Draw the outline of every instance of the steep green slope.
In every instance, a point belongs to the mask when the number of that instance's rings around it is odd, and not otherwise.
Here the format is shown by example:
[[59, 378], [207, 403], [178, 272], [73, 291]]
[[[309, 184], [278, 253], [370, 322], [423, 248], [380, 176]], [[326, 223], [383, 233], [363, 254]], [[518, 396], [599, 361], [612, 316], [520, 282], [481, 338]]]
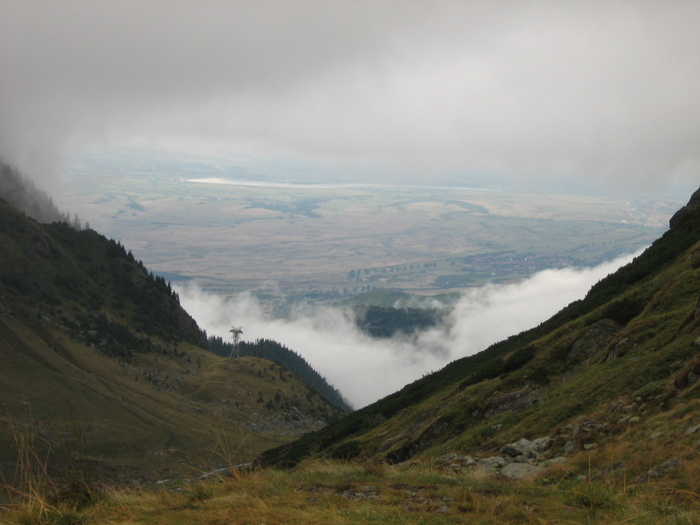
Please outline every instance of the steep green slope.
[[[681, 412], [672, 430], [679, 435], [692, 420], [700, 424], [699, 383], [700, 311], [697, 307], [700, 292], [700, 189], [672, 220], [670, 230], [634, 261], [594, 286], [584, 299], [573, 303], [541, 325], [496, 344], [476, 355], [463, 358], [383, 399], [293, 443], [267, 452], [259, 459], [264, 464], [288, 465], [314, 454], [335, 457], [369, 456], [396, 464], [422, 454], [432, 455], [449, 452], [489, 454], [513, 439], [542, 435], [564, 436], [567, 427], [589, 420], [595, 422], [597, 432], [586, 432], [587, 439], [576, 438], [573, 446], [583, 446], [627, 431], [632, 416], [636, 424]], [[568, 442], [563, 436], [552, 451]]]
[[235, 349], [233, 344], [224, 342], [221, 337], [211, 336], [208, 340], [209, 350], [218, 355], [224, 357], [235, 355], [242, 357], [247, 356], [259, 357], [276, 363], [299, 376], [303, 381], [317, 392], [333, 406], [347, 413], [352, 412], [352, 408], [342, 396], [340, 392], [331, 385], [300, 355], [288, 348], [275, 341], [264, 339], [259, 339], [252, 343], [246, 342], [240, 342]]
[[39, 225], [0, 199], [0, 451], [0, 468], [8, 477], [15, 464], [17, 441], [31, 439], [43, 455], [50, 452], [51, 465], [80, 456], [111, 476], [163, 476], [168, 472], [201, 470], [231, 462], [248, 461], [262, 451], [320, 427], [342, 414], [294, 375], [272, 362], [250, 356], [240, 360], [223, 359], [205, 350], [202, 335], [194, 320], [180, 307], [178, 298], [165, 280], [149, 273], [124, 247], [90, 230], [78, 231], [62, 223]]

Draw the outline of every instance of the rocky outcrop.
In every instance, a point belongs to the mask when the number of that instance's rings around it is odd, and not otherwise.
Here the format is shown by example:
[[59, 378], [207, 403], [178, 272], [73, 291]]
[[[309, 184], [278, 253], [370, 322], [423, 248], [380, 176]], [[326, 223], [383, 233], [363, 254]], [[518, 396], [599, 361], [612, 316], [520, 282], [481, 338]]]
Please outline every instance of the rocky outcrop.
[[663, 477], [670, 471], [680, 466], [682, 463], [679, 458], [676, 457], [652, 468], [634, 480], [632, 484], [646, 483], [653, 479], [657, 479]]
[[514, 443], [508, 444], [502, 447], [500, 450], [505, 456], [514, 457], [522, 456], [527, 459], [542, 460], [542, 453], [548, 449], [552, 442], [551, 438], [547, 437], [543, 437], [533, 441], [523, 438]]
[[[572, 363], [570, 368], [562, 376], [562, 382], [566, 382], [578, 373], [585, 369], [589, 359], [591, 359], [603, 349], [609, 346], [621, 328], [617, 323], [610, 319], [601, 319], [592, 326], [579, 338], [574, 342], [567, 356], [567, 361]], [[627, 340], [625, 339], [613, 348], [608, 351], [606, 360], [612, 360], [623, 355], [626, 351]]]
[[442, 468], [458, 473], [463, 473], [475, 469], [479, 469], [489, 474], [500, 476], [515, 480], [536, 476], [547, 468], [567, 460], [564, 456], [549, 458], [546, 453], [550, 448], [553, 441], [550, 437], [543, 437], [531, 441], [523, 437], [516, 442], [507, 444], [500, 449], [501, 455], [484, 458], [475, 458], [471, 456], [462, 456], [454, 453], [443, 456], [437, 459], [437, 464]]
[[471, 414], [475, 417], [489, 418], [497, 414], [509, 411], [518, 412], [522, 411], [545, 402], [538, 388], [533, 388], [527, 385], [525, 387], [511, 392], [504, 393], [496, 392], [489, 398], [485, 402], [480, 408], [474, 410]]
[[609, 344], [620, 329], [619, 325], [610, 319], [602, 319], [596, 323], [590, 328], [578, 339], [573, 344], [567, 356], [567, 359], [586, 359], [593, 356], [600, 350]]

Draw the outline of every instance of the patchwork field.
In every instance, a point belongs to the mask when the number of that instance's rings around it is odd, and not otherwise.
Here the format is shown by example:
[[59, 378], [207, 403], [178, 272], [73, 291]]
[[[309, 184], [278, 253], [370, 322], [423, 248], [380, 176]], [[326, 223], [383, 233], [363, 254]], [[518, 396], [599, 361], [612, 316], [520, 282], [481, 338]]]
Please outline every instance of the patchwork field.
[[381, 288], [397, 289], [412, 293], [431, 294], [480, 285], [488, 281], [508, 282], [547, 268], [593, 265], [646, 246], [665, 230], [669, 216], [680, 206], [676, 201], [626, 201], [598, 196], [543, 194], [486, 188], [424, 187], [330, 184], [297, 184], [268, 179], [234, 164], [202, 159], [159, 157], [124, 152], [110, 156], [85, 156], [75, 159], [66, 175], [66, 191], [61, 202], [97, 230], [120, 241], [154, 271], [173, 281], [195, 278], [205, 289], [227, 294], [248, 289], [267, 299], [338, 299]]

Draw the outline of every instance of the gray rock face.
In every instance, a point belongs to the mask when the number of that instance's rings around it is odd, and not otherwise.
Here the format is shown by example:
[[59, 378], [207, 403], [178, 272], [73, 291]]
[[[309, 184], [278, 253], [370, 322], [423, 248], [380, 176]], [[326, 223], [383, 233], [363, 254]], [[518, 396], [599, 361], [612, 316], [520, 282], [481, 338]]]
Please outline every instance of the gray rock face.
[[515, 480], [537, 475], [547, 467], [566, 461], [565, 457], [546, 459], [543, 454], [548, 450], [553, 440], [549, 437], [542, 437], [531, 441], [523, 437], [516, 442], [505, 445], [501, 448], [502, 455], [479, 459], [451, 453], [436, 459], [437, 465], [443, 468], [447, 468], [458, 473], [464, 472], [468, 469], [477, 468], [493, 475], [499, 475]]
[[528, 459], [541, 459], [541, 455], [550, 445], [552, 441], [548, 436], [531, 441], [525, 438], [522, 438], [516, 442], [508, 444], [502, 447], [500, 451], [507, 456], [514, 457], [522, 456]]
[[553, 440], [548, 436], [546, 437], [538, 438], [532, 441], [532, 444], [537, 452], [542, 453], [548, 449], [551, 445]]
[[499, 456], [494, 456], [487, 458], [481, 459], [477, 461], [476, 466], [484, 470], [489, 471], [493, 473], [497, 473], [502, 468], [508, 464], [508, 460], [503, 457]]
[[489, 398], [485, 404], [483, 411], [483, 417], [487, 418], [500, 413], [509, 411], [518, 412], [525, 410], [533, 406], [544, 403], [544, 399], [538, 389], [534, 389], [527, 385], [521, 389], [512, 392], [495, 394]]
[[525, 438], [522, 438], [514, 443], [507, 444], [501, 448], [501, 452], [506, 455], [512, 457], [523, 456], [529, 459], [535, 459], [539, 455], [532, 442]]
[[567, 461], [569, 459], [564, 456], [559, 456], [554, 458], [543, 461], [538, 465], [542, 467], [544, 468], [548, 468]]
[[612, 340], [616, 333], [620, 330], [620, 326], [610, 319], [603, 319], [597, 322], [578, 339], [574, 343], [568, 354], [567, 359], [585, 359], [590, 357], [609, 344]]

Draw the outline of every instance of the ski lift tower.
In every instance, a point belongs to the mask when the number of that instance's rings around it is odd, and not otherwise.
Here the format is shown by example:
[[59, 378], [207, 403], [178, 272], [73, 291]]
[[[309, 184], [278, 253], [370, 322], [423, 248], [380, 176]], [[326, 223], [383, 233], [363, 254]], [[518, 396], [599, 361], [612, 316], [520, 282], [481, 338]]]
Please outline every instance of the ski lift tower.
[[233, 358], [233, 355], [235, 351], [235, 358], [240, 360], [239, 349], [239, 340], [240, 336], [243, 332], [241, 328], [232, 326], [231, 330], [229, 330], [232, 334], [233, 342], [233, 346], [229, 358]]

